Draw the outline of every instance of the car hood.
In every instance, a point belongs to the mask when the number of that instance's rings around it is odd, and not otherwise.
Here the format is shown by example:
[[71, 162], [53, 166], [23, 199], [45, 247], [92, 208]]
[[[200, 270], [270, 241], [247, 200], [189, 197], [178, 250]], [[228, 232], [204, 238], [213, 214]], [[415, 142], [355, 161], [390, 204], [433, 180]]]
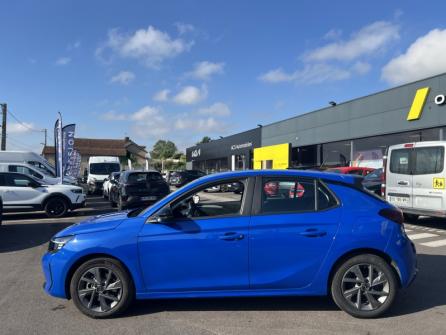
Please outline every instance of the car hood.
[[60, 237], [70, 235], [84, 234], [89, 233], [103, 231], [107, 230], [111, 230], [115, 228], [126, 219], [127, 219], [128, 211], [115, 213], [106, 214], [95, 216], [70, 226], [56, 234], [55, 237]]

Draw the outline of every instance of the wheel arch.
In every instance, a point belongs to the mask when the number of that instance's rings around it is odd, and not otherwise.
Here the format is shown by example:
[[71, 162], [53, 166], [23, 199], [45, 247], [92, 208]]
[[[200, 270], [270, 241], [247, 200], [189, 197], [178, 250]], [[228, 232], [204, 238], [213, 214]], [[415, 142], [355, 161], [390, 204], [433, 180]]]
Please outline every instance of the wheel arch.
[[70, 209], [72, 205], [73, 205], [71, 200], [69, 197], [62, 193], [51, 193], [43, 200], [42, 204], [42, 208], [46, 208], [45, 207], [49, 200], [56, 198], [63, 198], [67, 203]]
[[73, 263], [69, 269], [65, 278], [64, 287], [65, 295], [67, 299], [71, 299], [70, 288], [70, 283], [75, 271], [84, 263], [90, 260], [98, 258], [110, 258], [118, 261], [123, 268], [127, 273], [130, 279], [131, 279], [132, 285], [135, 285], [134, 280], [132, 273], [129, 269], [125, 263], [115, 256], [105, 253], [95, 253], [91, 254], [85, 255], [78, 259]]
[[379, 257], [385, 260], [389, 264], [395, 275], [398, 281], [398, 286], [400, 287], [402, 286], [401, 281], [401, 277], [400, 272], [397, 265], [389, 255], [382, 251], [378, 249], [370, 248], [357, 248], [359, 249], [354, 249], [347, 252], [341, 255], [333, 264], [330, 271], [327, 283], [327, 292], [331, 292], [331, 285], [332, 281], [337, 269], [346, 261], [351, 258], [360, 255], [367, 254], [371, 254]]

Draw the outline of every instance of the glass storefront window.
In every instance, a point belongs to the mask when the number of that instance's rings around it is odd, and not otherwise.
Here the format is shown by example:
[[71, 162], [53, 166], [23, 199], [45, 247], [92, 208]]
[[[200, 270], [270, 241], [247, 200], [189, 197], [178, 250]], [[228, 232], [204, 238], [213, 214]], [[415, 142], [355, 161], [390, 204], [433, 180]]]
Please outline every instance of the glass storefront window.
[[350, 162], [350, 158], [351, 142], [349, 141], [340, 141], [338, 142], [334, 142], [330, 143], [322, 144], [322, 167], [349, 166]]
[[439, 140], [439, 128], [432, 128], [434, 129], [429, 129], [385, 135], [353, 140], [353, 149], [352, 166], [361, 166], [374, 168], [378, 168], [382, 167], [383, 162], [382, 160], [388, 147], [392, 145], [413, 142]]

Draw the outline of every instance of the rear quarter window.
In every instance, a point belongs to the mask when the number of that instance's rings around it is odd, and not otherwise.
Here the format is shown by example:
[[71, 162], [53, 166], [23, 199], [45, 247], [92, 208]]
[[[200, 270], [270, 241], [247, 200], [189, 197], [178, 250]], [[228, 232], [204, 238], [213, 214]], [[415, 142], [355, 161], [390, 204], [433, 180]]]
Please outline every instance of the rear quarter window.
[[390, 166], [389, 168], [390, 172], [398, 174], [410, 174], [410, 157], [411, 149], [396, 149], [391, 151], [390, 158]]
[[443, 172], [444, 158], [444, 147], [438, 147], [434, 147], [415, 148], [415, 158], [414, 163], [413, 174], [419, 175], [422, 174], [435, 174]]

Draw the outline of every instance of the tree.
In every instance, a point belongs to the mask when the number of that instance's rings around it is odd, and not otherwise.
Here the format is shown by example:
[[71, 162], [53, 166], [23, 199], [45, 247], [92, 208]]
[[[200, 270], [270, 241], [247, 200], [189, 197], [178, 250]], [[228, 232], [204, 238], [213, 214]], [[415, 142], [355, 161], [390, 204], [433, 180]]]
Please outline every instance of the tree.
[[175, 155], [177, 151], [177, 147], [176, 146], [172, 141], [167, 140], [158, 140], [154, 145], [152, 150], [150, 153], [152, 159], [157, 159], [164, 160], [170, 158], [171, 158]]
[[203, 143], [207, 143], [211, 142], [211, 138], [208, 136], [204, 136], [201, 141], [200, 141], [196, 143], [197, 145]]

